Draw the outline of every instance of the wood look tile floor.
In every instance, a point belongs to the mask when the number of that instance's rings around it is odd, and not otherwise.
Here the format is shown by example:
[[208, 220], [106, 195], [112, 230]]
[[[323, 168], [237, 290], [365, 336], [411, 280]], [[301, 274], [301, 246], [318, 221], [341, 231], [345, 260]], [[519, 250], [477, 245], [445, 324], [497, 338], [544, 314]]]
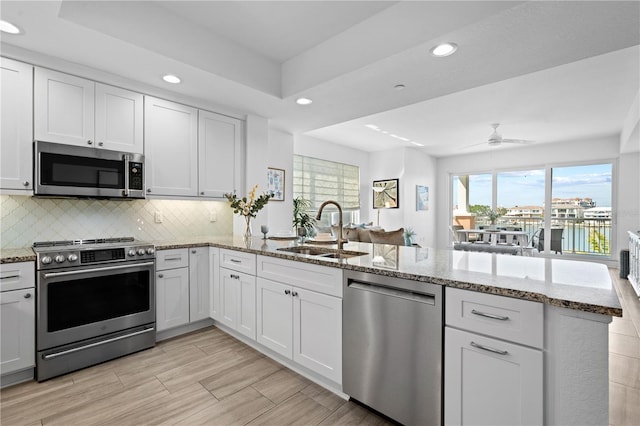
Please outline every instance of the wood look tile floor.
[[[276, 425], [296, 424], [313, 425], [383, 425], [389, 422], [357, 404], [346, 401], [275, 362], [216, 328], [211, 327], [159, 343], [154, 348], [40, 383], [32, 381], [0, 390], [0, 424], [4, 426], [24, 425], [28, 426], [58, 424], [68, 426], [83, 425], [257, 425], [261, 424]], [[618, 278], [618, 270], [610, 270], [623, 307], [624, 316], [613, 320], [609, 330], [610, 398], [610, 424], [614, 426], [640, 426], [640, 303], [628, 281]]]
[[383, 425], [391, 423], [357, 404], [346, 401], [231, 337], [217, 328], [210, 327], [199, 331], [158, 343], [154, 348], [72, 373], [41, 383], [32, 381], [3, 389], [0, 393], [0, 424], [4, 426], [25, 425], [204, 425], [283, 425], [292, 424], [309, 425], [362, 424]]

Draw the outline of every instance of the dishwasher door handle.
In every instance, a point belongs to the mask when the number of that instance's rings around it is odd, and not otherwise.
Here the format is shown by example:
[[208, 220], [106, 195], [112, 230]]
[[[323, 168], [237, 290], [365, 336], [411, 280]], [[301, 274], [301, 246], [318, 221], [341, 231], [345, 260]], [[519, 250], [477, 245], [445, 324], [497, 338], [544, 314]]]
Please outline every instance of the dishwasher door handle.
[[386, 296], [394, 297], [416, 302], [433, 305], [435, 306], [435, 295], [429, 294], [418, 293], [410, 291], [393, 288], [353, 280], [349, 280], [348, 287], [353, 289], [372, 292]]

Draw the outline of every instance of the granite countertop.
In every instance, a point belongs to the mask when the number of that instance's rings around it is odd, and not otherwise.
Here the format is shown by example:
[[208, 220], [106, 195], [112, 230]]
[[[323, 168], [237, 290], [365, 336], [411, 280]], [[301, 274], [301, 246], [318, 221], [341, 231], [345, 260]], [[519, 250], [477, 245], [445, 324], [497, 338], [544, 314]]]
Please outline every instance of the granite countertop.
[[[427, 248], [394, 246], [365, 243], [346, 243], [344, 250], [365, 252], [370, 254], [343, 259], [330, 259], [279, 251], [277, 249], [300, 245], [296, 240], [264, 240], [259, 236], [246, 243], [241, 237], [191, 237], [183, 240], [152, 241], [158, 250], [210, 246], [230, 249], [298, 261], [431, 283], [452, 287], [540, 302], [550, 305], [586, 312], [622, 317], [622, 309], [606, 265], [596, 263], [553, 258], [513, 256], [508, 255]], [[36, 257], [31, 248], [4, 250], [0, 251], [0, 263], [35, 261]], [[336, 246], [321, 244], [324, 248]]]
[[[446, 286], [540, 302], [550, 305], [586, 312], [622, 317], [622, 309], [606, 265], [590, 262], [538, 257], [530, 257], [413, 247], [393, 246], [365, 243], [349, 243], [344, 245], [344, 250], [363, 251], [371, 254], [343, 259], [330, 259], [278, 251], [279, 248], [301, 245], [296, 241], [264, 240], [260, 237], [254, 237], [248, 244], [240, 237], [202, 237], [179, 241], [154, 241], [158, 250], [202, 246], [219, 247], [340, 268], [438, 284]], [[323, 244], [319, 247], [337, 247]]]

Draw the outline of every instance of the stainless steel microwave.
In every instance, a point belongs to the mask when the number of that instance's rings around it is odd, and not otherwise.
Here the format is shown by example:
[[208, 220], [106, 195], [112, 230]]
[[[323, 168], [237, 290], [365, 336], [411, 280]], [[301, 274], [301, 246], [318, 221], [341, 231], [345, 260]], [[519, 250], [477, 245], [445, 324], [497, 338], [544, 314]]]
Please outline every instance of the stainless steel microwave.
[[42, 196], [58, 196], [104, 198], [145, 198], [144, 183], [144, 156], [140, 154], [114, 151], [97, 148], [90, 148], [39, 141], [34, 142], [34, 194]]

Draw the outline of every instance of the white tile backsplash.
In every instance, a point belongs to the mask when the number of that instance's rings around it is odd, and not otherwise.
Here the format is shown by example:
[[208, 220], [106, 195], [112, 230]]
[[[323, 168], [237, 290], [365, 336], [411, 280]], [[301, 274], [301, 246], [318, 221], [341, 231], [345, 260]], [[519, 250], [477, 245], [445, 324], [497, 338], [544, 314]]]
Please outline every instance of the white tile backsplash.
[[[231, 235], [233, 227], [233, 213], [227, 202], [220, 201], [176, 200], [133, 200], [129, 201], [107, 200], [37, 198], [17, 195], [1, 195], [0, 200], [0, 249], [29, 247], [35, 241], [41, 241], [132, 236], [137, 239], [148, 241], [178, 239], [193, 236], [216, 236]], [[161, 212], [163, 217], [162, 223], [154, 223], [155, 211]], [[217, 215], [217, 222], [209, 222], [210, 211], [215, 211]]]

